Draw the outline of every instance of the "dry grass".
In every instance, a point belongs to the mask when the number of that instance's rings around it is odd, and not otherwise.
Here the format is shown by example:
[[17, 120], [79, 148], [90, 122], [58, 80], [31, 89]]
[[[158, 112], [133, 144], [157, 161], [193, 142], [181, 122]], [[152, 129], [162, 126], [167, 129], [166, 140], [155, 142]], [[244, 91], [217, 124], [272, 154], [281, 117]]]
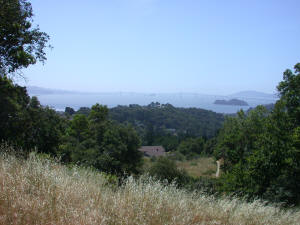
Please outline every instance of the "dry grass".
[[201, 158], [185, 161], [179, 161], [176, 163], [179, 169], [180, 168], [185, 169], [190, 176], [197, 177], [203, 176], [210, 177], [215, 177], [217, 167], [215, 162], [213, 158], [211, 157], [201, 157]]
[[284, 211], [272, 206], [264, 206], [261, 202], [257, 201], [250, 204], [236, 200], [222, 199], [188, 193], [173, 186], [164, 186], [148, 178], [142, 178], [135, 180], [130, 177], [123, 186], [113, 188], [108, 185], [103, 175], [92, 171], [78, 168], [69, 169], [54, 162], [39, 158], [33, 155], [26, 161], [17, 159], [10, 155], [1, 154], [0, 159], [0, 224], [9, 225], [28, 224], [32, 225], [39, 224], [43, 225], [66, 224], [74, 225], [105, 224], [128, 224], [132, 225], [151, 224], [155, 225], [166, 224], [243, 224], [251, 225], [258, 224], [277, 224], [283, 225], [300, 224], [300, 211]]

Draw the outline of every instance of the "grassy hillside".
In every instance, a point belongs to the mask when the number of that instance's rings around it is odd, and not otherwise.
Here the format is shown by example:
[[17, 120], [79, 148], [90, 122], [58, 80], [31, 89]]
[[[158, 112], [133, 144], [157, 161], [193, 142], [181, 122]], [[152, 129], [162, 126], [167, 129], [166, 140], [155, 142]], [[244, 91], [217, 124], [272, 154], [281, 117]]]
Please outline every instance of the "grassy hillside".
[[213, 157], [200, 157], [200, 158], [189, 160], [181, 161], [177, 161], [176, 165], [177, 163], [178, 168], [184, 169], [190, 176], [195, 177], [205, 176], [206, 177], [215, 177], [217, 167]]
[[79, 224], [151, 224], [155, 225], [164, 224], [270, 224], [300, 224], [300, 211], [284, 211], [272, 206], [265, 206], [258, 201], [250, 204], [233, 199], [216, 199], [204, 195], [187, 193], [172, 186], [164, 186], [147, 178], [142, 178], [135, 180], [131, 177], [127, 179], [124, 185], [120, 187], [110, 185], [104, 175], [85, 169], [75, 168], [71, 169], [54, 162], [33, 155], [27, 160], [21, 160], [9, 155], [1, 154], [0, 159], [0, 224], [70, 224], [74, 225]]
[[[212, 177], [214, 178], [216, 173], [217, 167], [216, 163], [213, 157], [203, 157], [205, 156], [194, 159], [179, 161], [180, 160], [175, 160], [178, 169], [182, 169], [186, 171], [188, 175], [195, 178], [202, 177]], [[144, 161], [143, 166], [143, 170], [146, 171], [156, 162], [152, 160], [148, 157], [144, 157], [143, 160]]]

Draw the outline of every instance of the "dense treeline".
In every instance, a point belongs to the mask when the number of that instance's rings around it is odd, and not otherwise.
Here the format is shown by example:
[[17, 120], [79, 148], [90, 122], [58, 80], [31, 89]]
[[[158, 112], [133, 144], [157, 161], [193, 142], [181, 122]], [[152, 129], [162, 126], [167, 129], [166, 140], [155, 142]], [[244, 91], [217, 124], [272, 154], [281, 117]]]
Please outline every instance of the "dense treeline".
[[223, 169], [225, 173], [222, 179], [221, 190], [227, 192], [233, 192], [237, 194], [246, 196], [250, 199], [260, 197], [272, 201], [281, 202], [285, 202], [289, 204], [300, 204], [300, 100], [300, 62], [295, 67], [295, 74], [290, 70], [286, 70], [283, 75], [284, 80], [280, 82], [277, 88], [281, 97], [275, 105], [273, 109], [269, 110], [262, 106], [258, 107], [247, 114], [242, 111], [238, 113], [237, 117], [227, 117], [225, 123], [217, 138], [217, 146], [215, 150], [215, 154], [217, 158], [224, 158], [224, 165]]
[[217, 131], [221, 128], [224, 118], [223, 114], [217, 113], [210, 111], [202, 109], [196, 108], [179, 108], [175, 107], [170, 104], [151, 103], [147, 106], [132, 105], [126, 106], [120, 106], [112, 108], [110, 111], [111, 118], [122, 123], [127, 122], [134, 124], [134, 126], [143, 128], [148, 130], [152, 129], [157, 132], [162, 131], [171, 133], [184, 134], [188, 136], [199, 137], [203, 137], [210, 138], [216, 135]]
[[5, 76], [0, 76], [0, 103], [1, 107], [0, 116], [0, 140], [3, 140], [20, 147], [27, 151], [34, 149], [47, 153], [52, 154], [56, 153], [60, 142], [60, 138], [63, 133], [64, 125], [62, 118], [52, 109], [48, 107], [42, 107], [36, 97], [29, 97], [25, 88], [13, 83], [10, 79]]
[[88, 116], [81, 114], [76, 114], [69, 122], [65, 133], [62, 137], [62, 143], [59, 149], [59, 154], [63, 157], [63, 161], [68, 162], [75, 162], [87, 166], [92, 166], [102, 171], [115, 174], [122, 175], [125, 173], [137, 173], [141, 162], [142, 154], [137, 150], [140, 146], [140, 140], [134, 129], [130, 126], [118, 124], [108, 119], [108, 107], [97, 104], [92, 107]]
[[[213, 138], [221, 127], [224, 120], [224, 115], [222, 114], [202, 109], [194, 108], [179, 108], [175, 107], [170, 104], [161, 104], [157, 102], [146, 106], [142, 106], [134, 104], [127, 106], [119, 106], [109, 109], [109, 117], [113, 120], [123, 124], [128, 124], [132, 125], [139, 135], [142, 141], [142, 145], [161, 145], [168, 151], [176, 151], [182, 155], [182, 156], [177, 157], [178, 159], [187, 156], [187, 158], [191, 158], [201, 154], [211, 155], [213, 151]], [[66, 106], [65, 114], [70, 117], [81, 114], [88, 116], [92, 110], [87, 107], [81, 107], [76, 111], [72, 108]]]

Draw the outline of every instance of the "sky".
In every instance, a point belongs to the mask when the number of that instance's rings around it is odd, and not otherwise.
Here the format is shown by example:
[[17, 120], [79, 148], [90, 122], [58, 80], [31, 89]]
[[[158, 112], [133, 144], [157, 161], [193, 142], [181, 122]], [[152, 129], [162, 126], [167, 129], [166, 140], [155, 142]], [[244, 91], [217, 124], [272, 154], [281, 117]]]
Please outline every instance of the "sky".
[[282, 80], [282, 73], [288, 68], [292, 69], [295, 64], [300, 61], [300, 45], [299, 41], [300, 33], [300, 0], [149, 0], [88, 0], [84, 1], [74, 0], [31, 0], [35, 16], [33, 21], [39, 25], [40, 29], [50, 35], [53, 49], [47, 51], [47, 62], [43, 65], [39, 63], [23, 70], [26, 80], [26, 85], [69, 90], [96, 92], [123, 92], [168, 93], [182, 92], [225, 95], [246, 90], [254, 90], [269, 93], [275, 93], [277, 84]]

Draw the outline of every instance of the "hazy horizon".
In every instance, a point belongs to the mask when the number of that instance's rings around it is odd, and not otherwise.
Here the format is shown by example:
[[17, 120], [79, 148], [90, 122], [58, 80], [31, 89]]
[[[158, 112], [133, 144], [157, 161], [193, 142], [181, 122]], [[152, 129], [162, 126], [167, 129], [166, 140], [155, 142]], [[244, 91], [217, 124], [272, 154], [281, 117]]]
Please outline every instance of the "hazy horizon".
[[241, 91], [234, 92], [227, 94], [206, 93], [202, 92], [189, 92], [187, 91], [179, 92], [173, 91], [175, 92], [162, 92], [164, 91], [156, 92], [147, 92], [127, 91], [93, 91], [85, 90], [87, 91], [81, 90], [72, 89], [58, 88], [53, 88], [45, 87], [30, 85], [26, 85], [27, 88], [39, 88], [47, 90], [60, 91], [73, 92], [86, 94], [109, 93], [127, 93], [146, 94], [191, 94], [206, 95], [210, 95], [229, 96], [234, 95], [239, 93], [248, 92], [254, 92], [271, 95], [277, 94], [277, 92], [275, 89], [273, 93], [264, 92], [255, 90], [239, 90]]
[[[81, 107], [90, 107], [97, 103], [108, 106], [110, 108], [120, 105], [126, 105], [128, 106], [132, 104], [147, 105], [153, 102], [158, 102], [162, 104], [171, 104], [176, 107], [181, 107], [188, 108], [193, 107], [210, 110], [221, 113], [235, 113], [241, 109], [247, 110], [251, 107], [255, 107], [258, 105], [263, 105], [273, 103], [277, 100], [275, 95], [258, 92], [250, 92], [235, 93], [235, 95], [228, 96], [220, 95], [213, 95], [194, 93], [148, 93], [126, 92], [94, 92], [75, 92], [63, 90], [51, 89], [45, 89], [38, 87], [29, 86], [27, 89], [30, 96], [38, 96], [39, 99], [42, 105], [47, 105], [59, 111], [64, 111], [66, 107], [71, 107], [77, 110]], [[249, 105], [248, 106], [230, 105], [225, 105], [213, 104], [217, 100], [224, 100], [237, 99], [235, 98], [246, 101]]]
[[123, 0], [101, 1], [91, 0], [84, 3], [77, 1], [45, 1], [31, 0], [35, 16], [33, 21], [40, 26], [41, 30], [49, 34], [51, 38], [50, 43], [55, 48], [47, 51], [47, 60], [44, 66], [40, 64], [35, 65], [23, 71], [27, 81], [25, 85], [56, 89], [72, 90], [84, 92], [126, 92], [149, 93], [198, 93], [218, 95], [227, 95], [246, 90], [253, 90], [266, 93], [276, 93], [276, 86], [282, 79], [282, 73], [288, 68], [292, 69], [299, 60], [300, 46], [297, 41], [300, 34], [300, 16], [298, 12], [300, 2], [295, 0], [282, 1], [278, 0], [255, 1], [247, 2], [234, 0], [224, 1], [199, 1]]

